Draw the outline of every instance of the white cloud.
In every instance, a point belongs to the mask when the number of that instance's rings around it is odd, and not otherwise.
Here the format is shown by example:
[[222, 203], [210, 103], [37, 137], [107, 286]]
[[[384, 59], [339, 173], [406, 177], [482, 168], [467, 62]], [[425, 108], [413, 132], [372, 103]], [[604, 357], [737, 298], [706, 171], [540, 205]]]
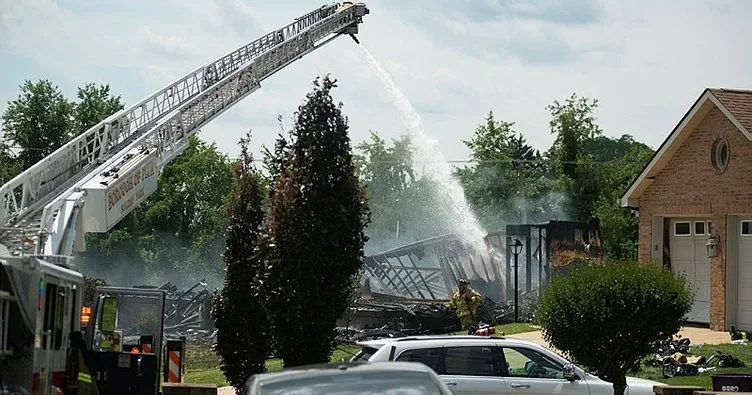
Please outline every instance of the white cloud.
[[[385, 0], [368, 4], [372, 10], [361, 27], [360, 40], [393, 74], [393, 78], [422, 114], [426, 128], [437, 136], [447, 159], [465, 158], [468, 152], [459, 140], [468, 138], [490, 109], [505, 120], [513, 121], [535, 147], [544, 150], [552, 142], [545, 105], [574, 93], [600, 99], [599, 121], [608, 135], [628, 133], [656, 148], [705, 86], [752, 88], [752, 55], [739, 44], [752, 35], [752, 27], [747, 20], [752, 13], [752, 1], [686, 0], [679, 7], [675, 1], [635, 2], [582, 0], [538, 3], [520, 1], [450, 2], [432, 2], [430, 8], [422, 3]], [[143, 0], [105, 6], [72, 7], [70, 2], [0, 0], [0, 50], [5, 62], [30, 62], [70, 80], [61, 84], [74, 85], [103, 76], [129, 102], [136, 101], [199, 66], [320, 5], [302, 1], [254, 3], [245, 0], [165, 1], [156, 6]], [[355, 142], [366, 137], [369, 129], [378, 130], [390, 138], [405, 132], [395, 107], [355, 44], [345, 36], [301, 59], [261, 84], [263, 88], [203, 129], [202, 137], [217, 141], [220, 148], [236, 156], [236, 141], [249, 129], [254, 129], [255, 145], [271, 144], [279, 131], [278, 114], [290, 118], [311, 87], [310, 82], [317, 75], [330, 72], [341, 82], [335, 97], [344, 102]], [[1, 86], [17, 86], [27, 77], [20, 66], [0, 76]], [[0, 104], [14, 97], [1, 89]]]

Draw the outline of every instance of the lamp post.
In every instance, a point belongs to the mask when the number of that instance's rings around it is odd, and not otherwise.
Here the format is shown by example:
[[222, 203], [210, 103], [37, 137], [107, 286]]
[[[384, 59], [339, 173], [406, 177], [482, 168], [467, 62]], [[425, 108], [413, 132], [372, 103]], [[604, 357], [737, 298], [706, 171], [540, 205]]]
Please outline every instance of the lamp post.
[[519, 239], [515, 238], [510, 246], [514, 257], [514, 280], [515, 298], [514, 313], [515, 317], [514, 322], [518, 322], [519, 311], [518, 296], [518, 256], [521, 252], [523, 245]]

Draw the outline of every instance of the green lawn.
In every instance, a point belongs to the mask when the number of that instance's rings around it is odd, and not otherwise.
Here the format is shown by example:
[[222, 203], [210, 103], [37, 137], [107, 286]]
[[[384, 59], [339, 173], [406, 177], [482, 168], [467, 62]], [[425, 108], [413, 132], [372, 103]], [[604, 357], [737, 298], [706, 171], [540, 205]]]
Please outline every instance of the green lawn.
[[708, 358], [716, 353], [715, 350], [719, 350], [737, 357], [743, 361], [747, 366], [743, 368], [718, 368], [704, 372], [696, 376], [663, 378], [661, 369], [654, 367], [643, 367], [643, 371], [635, 376], [662, 382], [671, 385], [687, 385], [703, 387], [708, 390], [712, 390], [712, 375], [731, 373], [745, 373], [749, 374], [752, 370], [752, 345], [742, 344], [722, 344], [720, 345], [704, 345], [697, 347], [692, 347], [690, 352], [694, 355], [699, 355]]
[[[219, 368], [218, 358], [211, 348], [211, 343], [207, 343], [189, 342], [186, 346], [186, 382], [193, 383], [215, 384], [218, 386], [224, 386], [228, 385], [223, 374]], [[511, 323], [513, 324], [500, 325], [496, 327], [497, 334], [503, 333], [509, 335], [537, 330], [538, 328], [530, 324], [524, 323]], [[334, 350], [331, 359], [332, 362], [347, 360], [358, 351], [357, 347], [352, 346], [348, 347], [340, 347]], [[281, 359], [269, 359], [266, 364], [268, 371], [277, 371], [282, 369], [282, 363]], [[464, 332], [457, 332], [457, 334], [464, 334]]]
[[[636, 376], [672, 385], [685, 385], [700, 386], [712, 390], [712, 375], [728, 373], [752, 373], [752, 345], [723, 344], [721, 345], [705, 345], [697, 347], [693, 346], [691, 350], [694, 355], [701, 355], [708, 358], [714, 354], [716, 349], [737, 357], [748, 365], [744, 368], [734, 368], [716, 369], [702, 373], [698, 376], [667, 378], [662, 378], [662, 372], [659, 368], [645, 367]], [[224, 377], [218, 366], [218, 358], [211, 349], [210, 343], [187, 343], [186, 348], [186, 381], [192, 383], [215, 384], [219, 386], [227, 385]], [[502, 325], [497, 327], [497, 333], [503, 332], [507, 335], [533, 331], [539, 329], [533, 325], [522, 323]], [[343, 347], [335, 350], [331, 358], [332, 362], [349, 359], [357, 351], [357, 347]], [[267, 363], [267, 369], [271, 371], [281, 370], [282, 364], [280, 359], [269, 359]], [[461, 331], [456, 334], [463, 334]]]

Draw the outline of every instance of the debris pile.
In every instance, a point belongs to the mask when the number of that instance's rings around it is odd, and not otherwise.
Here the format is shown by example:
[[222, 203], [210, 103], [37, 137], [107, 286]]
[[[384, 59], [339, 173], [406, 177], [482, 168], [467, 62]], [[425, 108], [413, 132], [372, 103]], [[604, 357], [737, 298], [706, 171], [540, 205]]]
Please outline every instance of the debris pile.
[[216, 292], [210, 290], [203, 279], [184, 291], [179, 291], [177, 287], [168, 282], [158, 288], [167, 291], [165, 311], [165, 318], [164, 330], [167, 336], [185, 336], [193, 341], [205, 338], [213, 338], [216, 333], [211, 316], [211, 304]]
[[655, 355], [648, 359], [644, 362], [646, 366], [660, 367], [664, 377], [689, 376], [694, 376], [706, 371], [713, 370], [717, 367], [721, 368], [730, 367], [744, 367], [745, 363], [738, 358], [730, 354], [717, 350], [715, 354], [708, 357], [693, 354], [691, 350], [691, 342], [689, 338], [680, 338], [665, 340], [656, 351]]
[[[382, 294], [368, 293], [360, 296], [350, 307], [339, 322], [339, 337], [342, 343], [350, 343], [366, 338], [391, 336], [391, 337], [420, 334], [439, 334], [459, 331], [461, 329], [455, 311], [445, 307], [446, 300], [438, 300], [430, 301], [419, 299], [411, 299]], [[503, 305], [496, 304], [490, 298], [484, 298], [483, 303], [478, 307], [476, 320], [480, 322], [498, 324], [514, 322], [514, 303], [510, 302]], [[531, 302], [521, 298], [520, 318], [525, 318], [523, 304]]]
[[160, 287], [144, 285], [134, 287], [139, 288], [159, 289], [166, 292], [164, 327], [165, 337], [178, 337], [185, 336], [188, 340], [197, 341], [213, 339], [216, 333], [211, 315], [211, 306], [213, 298], [217, 294], [217, 290], [211, 291], [203, 279], [186, 290], [181, 291], [169, 281]]
[[733, 343], [744, 343], [749, 342], [752, 338], [752, 333], [746, 331], [740, 330], [736, 330], [736, 328], [732, 325], [729, 332], [731, 339]]

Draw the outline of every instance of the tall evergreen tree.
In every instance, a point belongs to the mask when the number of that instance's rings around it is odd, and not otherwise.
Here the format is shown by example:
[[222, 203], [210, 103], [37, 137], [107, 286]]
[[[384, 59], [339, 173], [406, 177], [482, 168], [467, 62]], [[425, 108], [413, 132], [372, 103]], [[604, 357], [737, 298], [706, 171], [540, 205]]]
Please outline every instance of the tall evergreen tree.
[[231, 194], [227, 210], [228, 220], [228, 227], [224, 259], [227, 265], [227, 273], [224, 287], [215, 300], [212, 312], [218, 332], [215, 349], [221, 357], [221, 367], [229, 383], [239, 392], [250, 375], [265, 371], [265, 360], [268, 355], [270, 347], [267, 318], [262, 307], [262, 298], [257, 291], [257, 276], [263, 268], [269, 244], [264, 231], [264, 195], [262, 177], [253, 166], [252, 158], [248, 150], [249, 135], [241, 141], [241, 159], [235, 167], [236, 187]]
[[268, 299], [267, 308], [277, 336], [276, 348], [286, 367], [328, 362], [334, 344], [336, 320], [342, 316], [353, 292], [352, 281], [360, 269], [364, 243], [367, 239], [364, 230], [370, 219], [364, 190], [356, 177], [346, 119], [341, 113], [341, 104], [335, 104], [330, 93], [337, 83], [328, 77], [314, 80], [314, 88], [296, 114], [296, 121], [290, 133], [290, 143], [280, 140], [277, 144], [281, 158], [270, 208], [270, 232], [276, 245], [277, 260], [269, 262], [265, 283]]

